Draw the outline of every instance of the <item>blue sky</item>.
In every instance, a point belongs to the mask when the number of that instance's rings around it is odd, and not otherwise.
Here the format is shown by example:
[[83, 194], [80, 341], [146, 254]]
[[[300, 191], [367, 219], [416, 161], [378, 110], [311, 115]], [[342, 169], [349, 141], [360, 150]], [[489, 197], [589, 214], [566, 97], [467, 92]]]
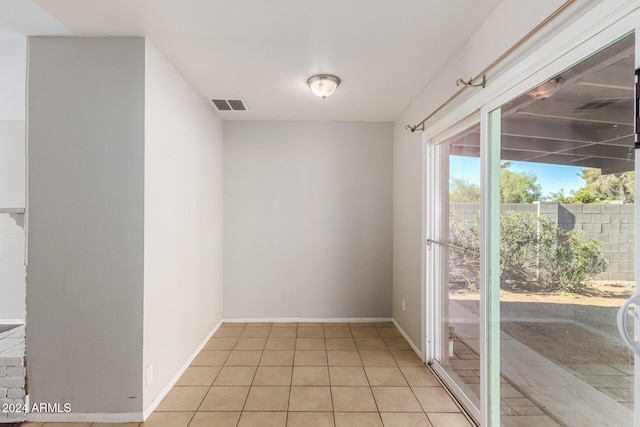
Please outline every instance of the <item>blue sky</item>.
[[[584, 181], [580, 175], [582, 168], [571, 166], [554, 165], [538, 163], [520, 162], [511, 162], [510, 170], [514, 172], [528, 172], [537, 176], [537, 183], [541, 185], [543, 196], [547, 196], [551, 193], [564, 189], [565, 194], [569, 195], [571, 190], [580, 188], [584, 185]], [[471, 183], [479, 184], [480, 174], [480, 162], [478, 158], [459, 156], [450, 156], [450, 171], [451, 177], [464, 179]]]

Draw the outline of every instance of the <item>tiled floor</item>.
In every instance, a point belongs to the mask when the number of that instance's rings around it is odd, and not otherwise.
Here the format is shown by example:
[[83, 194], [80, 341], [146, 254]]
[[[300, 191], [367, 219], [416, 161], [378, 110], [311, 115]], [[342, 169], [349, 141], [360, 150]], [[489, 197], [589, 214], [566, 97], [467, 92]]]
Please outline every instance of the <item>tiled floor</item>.
[[[222, 325], [175, 386], [145, 423], [121, 424], [121, 426], [158, 427], [326, 427], [470, 427], [469, 423], [445, 391], [391, 323], [274, 323], [228, 323]], [[27, 423], [22, 426], [63, 427], [67, 424], [54, 423], [38, 424]], [[69, 424], [73, 427], [84, 427], [90, 424]], [[94, 422], [93, 427], [104, 426]]]

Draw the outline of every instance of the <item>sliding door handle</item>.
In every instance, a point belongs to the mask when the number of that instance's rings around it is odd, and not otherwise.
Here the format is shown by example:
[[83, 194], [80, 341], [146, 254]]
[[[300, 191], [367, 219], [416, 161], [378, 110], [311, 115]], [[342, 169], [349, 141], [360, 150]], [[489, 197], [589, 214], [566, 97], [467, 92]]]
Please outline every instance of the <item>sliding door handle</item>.
[[638, 355], [640, 355], [640, 342], [631, 337], [628, 332], [627, 326], [627, 322], [630, 317], [634, 319], [639, 319], [638, 315], [635, 311], [631, 312], [629, 311], [629, 307], [633, 304], [640, 307], [640, 293], [636, 293], [625, 302], [619, 309], [617, 317], [617, 325], [622, 338], [629, 348], [633, 350]]

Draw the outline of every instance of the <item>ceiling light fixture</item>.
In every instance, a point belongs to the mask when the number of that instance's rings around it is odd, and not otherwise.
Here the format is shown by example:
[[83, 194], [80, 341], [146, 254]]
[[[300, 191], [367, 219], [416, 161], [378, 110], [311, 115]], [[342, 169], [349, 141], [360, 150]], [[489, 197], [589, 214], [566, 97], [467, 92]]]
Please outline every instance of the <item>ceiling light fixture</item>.
[[310, 77], [307, 81], [307, 83], [315, 95], [323, 98], [324, 99], [334, 93], [341, 81], [337, 76], [328, 74], [319, 74]]

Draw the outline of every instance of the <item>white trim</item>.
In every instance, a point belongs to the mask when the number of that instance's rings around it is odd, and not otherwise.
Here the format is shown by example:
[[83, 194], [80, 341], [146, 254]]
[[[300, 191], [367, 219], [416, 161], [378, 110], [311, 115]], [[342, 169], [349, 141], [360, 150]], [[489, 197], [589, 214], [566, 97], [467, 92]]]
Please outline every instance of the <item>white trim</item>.
[[[426, 279], [428, 265], [427, 258], [428, 247], [427, 246], [428, 224], [426, 215], [422, 215], [421, 222], [421, 273], [420, 300], [421, 304], [420, 341], [420, 352], [422, 361], [425, 362], [429, 354], [427, 347], [427, 332], [428, 330], [426, 321], [427, 315], [424, 307], [427, 296]], [[427, 181], [429, 156], [432, 150], [423, 135], [421, 143], [422, 172], [421, 187], [422, 198], [421, 203], [422, 212], [428, 212], [427, 206], [429, 193]], [[399, 325], [395, 326], [400, 329]]]
[[63, 423], [80, 422], [94, 422], [115, 423], [142, 422], [143, 413], [139, 412], [123, 413], [39, 413], [31, 413], [26, 414], [26, 422], [59, 422]]
[[363, 323], [386, 322], [391, 322], [393, 318], [304, 318], [293, 317], [289, 318], [247, 318], [227, 319], [223, 319], [223, 322], [228, 323], [304, 323]]
[[15, 325], [17, 326], [26, 324], [25, 319], [0, 319], [0, 325]]
[[395, 319], [392, 319], [392, 322], [394, 325], [409, 344], [414, 351], [420, 358], [424, 363], [424, 357], [423, 353], [419, 350], [419, 348], [408, 335], [399, 324]]
[[225, 320], [220, 320], [201, 342], [200, 344], [179, 370], [159, 394], [144, 411], [142, 421], [145, 421], [153, 412], [177, 382], [182, 375], [205, 346], [224, 321]]
[[11, 208], [7, 207], [5, 208], [0, 208], [0, 214], [24, 214], [25, 212], [25, 208]]

